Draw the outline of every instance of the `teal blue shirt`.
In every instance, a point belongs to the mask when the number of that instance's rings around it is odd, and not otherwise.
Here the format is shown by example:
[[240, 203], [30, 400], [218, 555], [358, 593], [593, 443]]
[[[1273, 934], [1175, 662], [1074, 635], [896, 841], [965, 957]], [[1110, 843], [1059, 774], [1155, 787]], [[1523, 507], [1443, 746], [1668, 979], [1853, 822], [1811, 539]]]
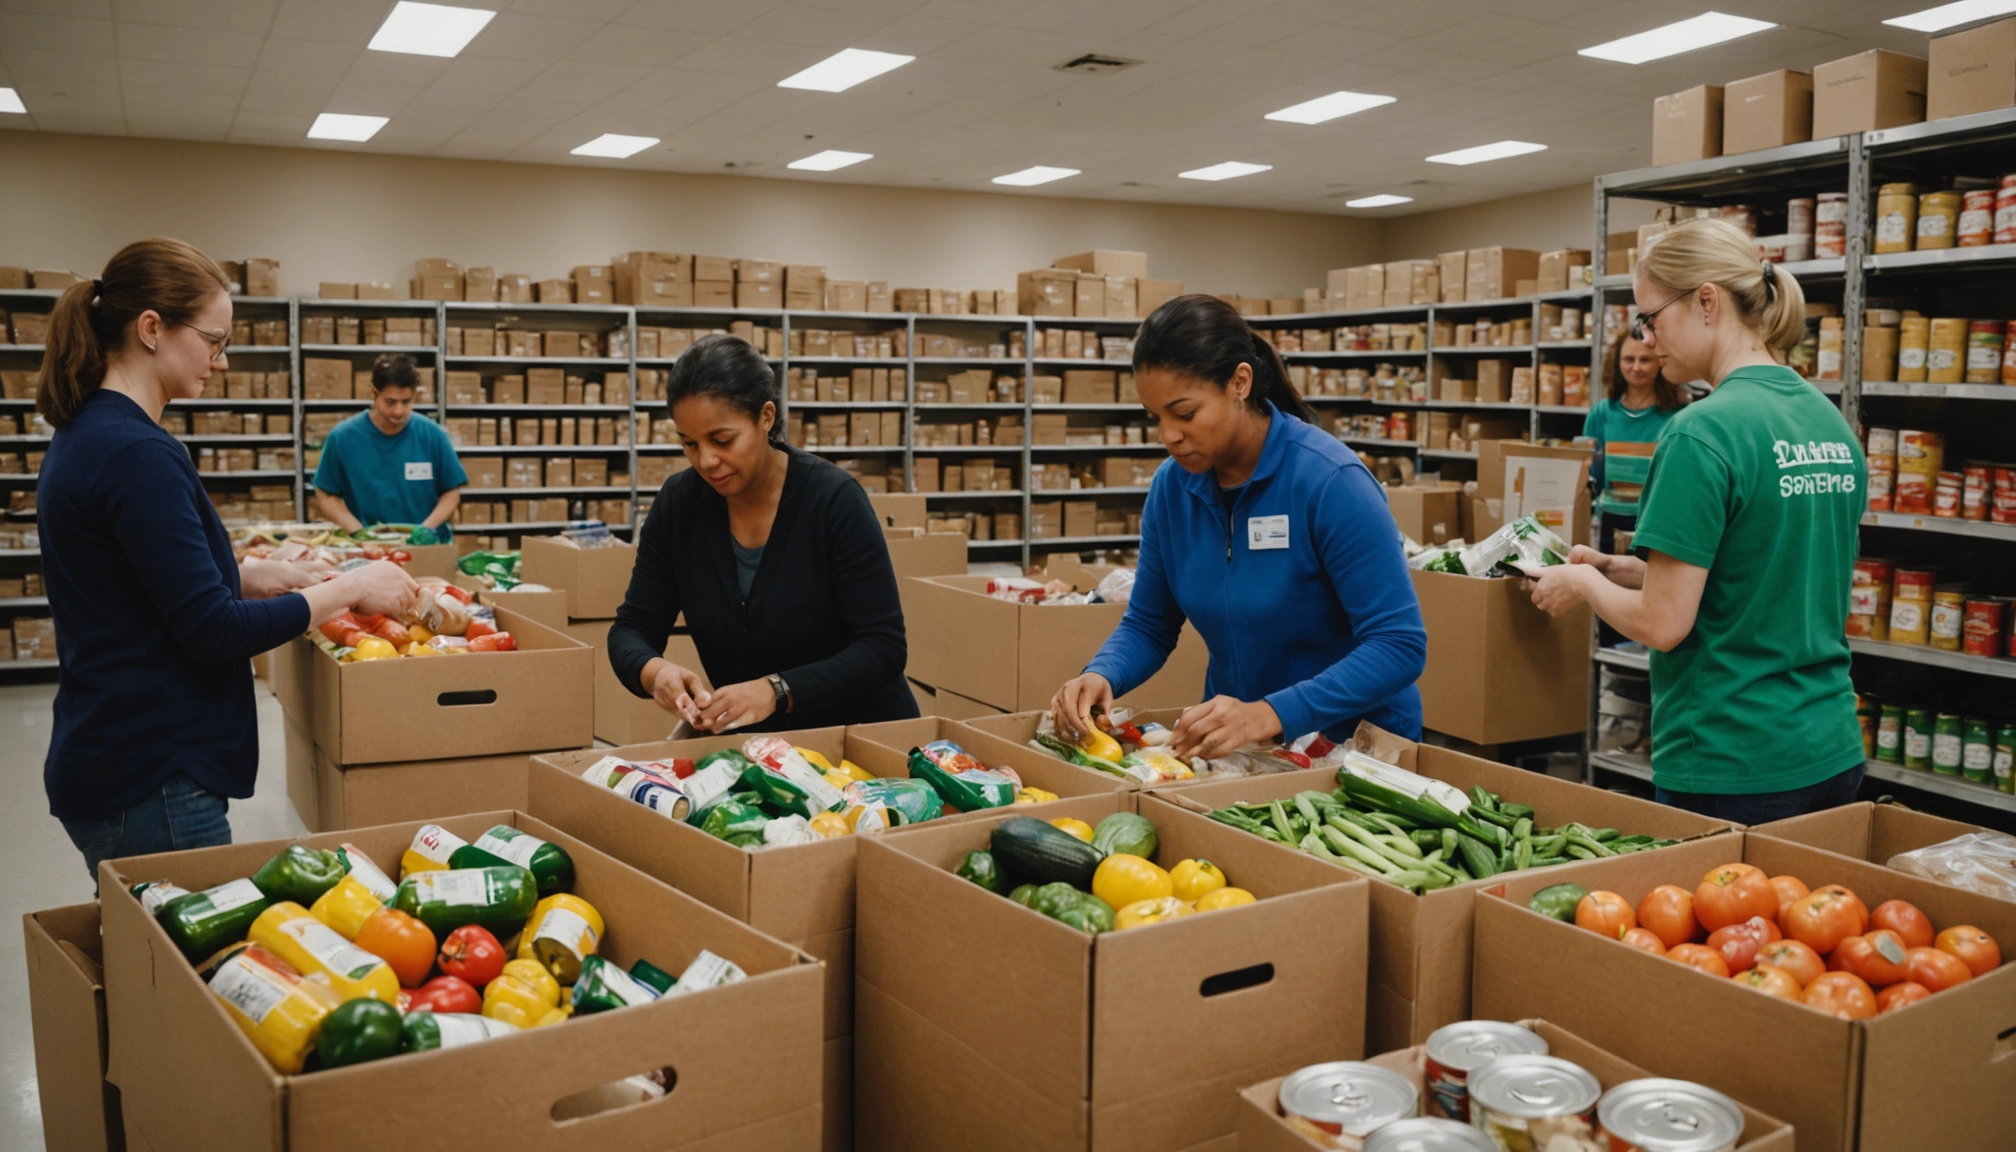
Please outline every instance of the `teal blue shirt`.
[[1607, 397], [1592, 403], [1582, 434], [1594, 440], [1599, 450], [1596, 476], [1601, 486], [1597, 507], [1606, 512], [1635, 516], [1639, 510], [1638, 495], [1649, 476], [1653, 446], [1657, 443], [1668, 422], [1679, 409], [1665, 410], [1655, 405], [1635, 410]]
[[314, 488], [341, 497], [362, 523], [418, 524], [432, 512], [441, 495], [469, 482], [446, 431], [426, 417], [415, 413], [400, 434], [388, 437], [372, 423], [367, 410], [341, 422], [328, 434], [314, 479]]

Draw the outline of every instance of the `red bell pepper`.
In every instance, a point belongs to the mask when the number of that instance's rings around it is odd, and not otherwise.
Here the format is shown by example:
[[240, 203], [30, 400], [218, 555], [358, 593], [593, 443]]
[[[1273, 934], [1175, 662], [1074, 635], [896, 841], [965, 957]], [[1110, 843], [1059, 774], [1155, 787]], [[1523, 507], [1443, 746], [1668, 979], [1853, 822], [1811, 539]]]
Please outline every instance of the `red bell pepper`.
[[442, 971], [478, 987], [486, 986], [501, 973], [509, 957], [494, 935], [482, 926], [472, 924], [453, 930], [444, 940], [439, 951], [439, 964]]
[[465, 638], [473, 641], [481, 637], [494, 634], [498, 631], [493, 624], [481, 620], [472, 620], [464, 634]]
[[480, 1014], [482, 1006], [482, 996], [469, 981], [454, 975], [443, 975], [429, 981], [411, 994], [408, 1011], [425, 1009], [440, 1013]]
[[502, 652], [515, 651], [517, 647], [514, 639], [509, 632], [500, 631], [470, 639], [468, 647], [470, 652]]

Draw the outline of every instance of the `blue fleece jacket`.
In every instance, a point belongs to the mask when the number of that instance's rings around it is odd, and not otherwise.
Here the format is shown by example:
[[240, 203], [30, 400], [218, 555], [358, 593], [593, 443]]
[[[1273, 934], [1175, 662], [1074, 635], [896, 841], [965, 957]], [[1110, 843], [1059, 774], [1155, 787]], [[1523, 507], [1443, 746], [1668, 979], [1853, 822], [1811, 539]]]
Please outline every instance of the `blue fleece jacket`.
[[[1137, 579], [1122, 623], [1088, 666], [1124, 695], [1154, 675], [1174, 649], [1186, 617], [1205, 639], [1210, 655], [1205, 694], [1267, 701], [1281, 720], [1286, 740], [1319, 730], [1336, 740], [1348, 738], [1362, 719], [1410, 739], [1419, 739], [1422, 711], [1416, 683], [1425, 665], [1426, 637], [1398, 533], [1381, 487], [1361, 461], [1336, 438], [1295, 418], [1273, 411], [1257, 466], [1228, 517], [1213, 473], [1190, 474], [1170, 459], [1158, 469], [1145, 502]], [[1285, 547], [1254, 547], [1279, 542], [1285, 519]]]

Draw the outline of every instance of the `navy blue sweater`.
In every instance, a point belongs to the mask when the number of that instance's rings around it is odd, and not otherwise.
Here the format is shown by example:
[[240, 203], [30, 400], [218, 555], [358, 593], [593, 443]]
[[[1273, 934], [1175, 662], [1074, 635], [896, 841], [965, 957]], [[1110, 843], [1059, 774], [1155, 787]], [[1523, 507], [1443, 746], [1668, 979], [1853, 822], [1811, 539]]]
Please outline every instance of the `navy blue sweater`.
[[291, 593], [265, 601], [243, 601], [229, 539], [186, 449], [125, 395], [100, 389], [88, 398], [73, 421], [53, 436], [37, 487], [42, 561], [61, 665], [52, 736], [43, 774], [52, 814], [68, 820], [107, 819], [141, 800], [177, 773], [186, 773], [205, 788], [233, 799], [251, 797], [258, 764], [257, 723], [249, 659], [306, 630], [311, 615], [305, 598]]
[[1399, 535], [1382, 489], [1362, 462], [1334, 436], [1275, 411], [1258, 462], [1229, 516], [1213, 473], [1190, 474], [1169, 459], [1158, 469], [1145, 502], [1137, 578], [1122, 622], [1087, 668], [1106, 677], [1117, 695], [1132, 691], [1157, 671], [1174, 649], [1185, 618], [1195, 625], [1210, 650], [1205, 696], [1224, 694], [1246, 702], [1265, 699], [1279, 716], [1287, 741], [1317, 730], [1343, 742], [1363, 719], [1409, 739], [1419, 739], [1422, 711], [1416, 684], [1425, 664], [1426, 637]]

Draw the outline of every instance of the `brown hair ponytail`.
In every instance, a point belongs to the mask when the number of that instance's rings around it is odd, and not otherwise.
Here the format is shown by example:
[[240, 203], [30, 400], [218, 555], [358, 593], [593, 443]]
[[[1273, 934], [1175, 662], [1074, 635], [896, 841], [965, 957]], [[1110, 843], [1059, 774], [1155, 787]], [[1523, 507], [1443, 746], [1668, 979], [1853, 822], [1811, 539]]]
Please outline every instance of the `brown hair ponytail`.
[[1287, 372], [1274, 346], [1252, 329], [1233, 307], [1212, 296], [1193, 294], [1176, 297], [1157, 308], [1141, 325], [1135, 339], [1132, 367], [1136, 374], [1148, 369], [1163, 369], [1208, 380], [1225, 389], [1241, 364], [1249, 365], [1254, 383], [1248, 402], [1256, 406], [1263, 400], [1285, 415], [1316, 426], [1321, 422], [1288, 381]]
[[214, 293], [229, 291], [228, 282], [214, 261], [184, 241], [156, 237], [129, 244], [110, 260], [99, 279], [73, 285], [59, 297], [52, 312], [38, 388], [37, 409], [52, 426], [62, 428], [73, 419], [91, 393], [103, 385], [109, 356], [122, 346], [130, 326], [143, 313], [150, 310], [169, 320], [185, 324]]

